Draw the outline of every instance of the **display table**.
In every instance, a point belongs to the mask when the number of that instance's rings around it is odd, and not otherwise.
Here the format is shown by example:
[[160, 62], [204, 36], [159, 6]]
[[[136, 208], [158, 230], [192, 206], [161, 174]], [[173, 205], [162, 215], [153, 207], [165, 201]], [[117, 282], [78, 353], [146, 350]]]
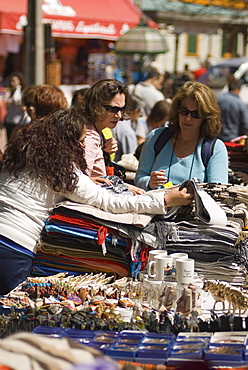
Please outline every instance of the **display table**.
[[[193, 285], [178, 289], [179, 294], [174, 302], [168, 307], [170, 300], [159, 306], [161, 296], [172, 287], [176, 287], [175, 283], [166, 281], [161, 284], [163, 288], [160, 296], [149, 295], [145, 298], [143, 293], [147, 292], [146, 282], [140, 282], [125, 278], [114, 281], [102, 274], [73, 277], [61, 274], [44, 278], [29, 278], [14, 291], [0, 299], [0, 330], [1, 336], [4, 340], [19, 332], [27, 332], [52, 338], [66, 338], [99, 351], [103, 355], [109, 356], [116, 361], [124, 361], [137, 363], [170, 366], [180, 366], [188, 362], [204, 363], [208, 366], [228, 366], [232, 367], [248, 365], [248, 332], [246, 315], [239, 316], [237, 311], [229, 315], [227, 301], [223, 312], [222, 302], [217, 302], [214, 312], [212, 311], [215, 301], [212, 295], [198, 286], [198, 291]], [[186, 291], [184, 304], [178, 305]], [[151, 287], [156, 285], [150, 282]]]

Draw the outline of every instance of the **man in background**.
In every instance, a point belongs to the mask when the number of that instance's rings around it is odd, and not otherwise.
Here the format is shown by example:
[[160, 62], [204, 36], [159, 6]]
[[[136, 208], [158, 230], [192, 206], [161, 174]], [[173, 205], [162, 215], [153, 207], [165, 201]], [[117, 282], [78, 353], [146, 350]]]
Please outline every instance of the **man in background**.
[[131, 85], [128, 87], [130, 95], [139, 100], [141, 102], [143, 102], [143, 106], [144, 112], [142, 112], [142, 116], [144, 114], [148, 116], [150, 114], [151, 110], [156, 103], [161, 100], [164, 100], [165, 98], [163, 94], [160, 90], [162, 87], [163, 80], [163, 76], [155, 67], [150, 67], [147, 71], [146, 76], [144, 81], [140, 81], [135, 85]]
[[222, 129], [218, 137], [223, 141], [227, 142], [239, 136], [248, 134], [248, 109], [246, 105], [241, 101], [239, 96], [241, 85], [239, 81], [232, 79], [229, 83], [229, 89], [228, 93], [224, 93], [219, 95], [217, 99], [221, 111], [221, 115]]

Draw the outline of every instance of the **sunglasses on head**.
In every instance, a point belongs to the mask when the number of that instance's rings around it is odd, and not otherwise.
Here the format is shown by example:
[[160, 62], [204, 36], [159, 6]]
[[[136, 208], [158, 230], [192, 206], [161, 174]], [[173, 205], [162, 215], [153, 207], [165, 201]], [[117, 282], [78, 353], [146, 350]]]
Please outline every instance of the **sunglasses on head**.
[[120, 83], [119, 84], [115, 83], [110, 83], [107, 85], [108, 89], [110, 89], [112, 93], [114, 92], [119, 93], [123, 93], [126, 89], [127, 91], [127, 87], [124, 84]]
[[178, 110], [179, 113], [185, 116], [186, 116], [190, 113], [192, 118], [201, 119], [203, 118], [200, 116], [198, 111], [196, 110], [191, 111], [185, 107], [179, 107]]
[[104, 107], [109, 113], [116, 114], [120, 111], [121, 113], [125, 113], [124, 112], [126, 108], [126, 106], [121, 107], [109, 105], [104, 105]]

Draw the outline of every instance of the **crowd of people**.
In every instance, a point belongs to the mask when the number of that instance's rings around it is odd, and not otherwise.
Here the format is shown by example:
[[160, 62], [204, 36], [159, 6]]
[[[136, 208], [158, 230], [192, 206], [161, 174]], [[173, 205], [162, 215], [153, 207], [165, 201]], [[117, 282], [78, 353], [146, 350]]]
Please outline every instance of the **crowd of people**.
[[[94, 206], [115, 213], [135, 212], [139, 213], [160, 214], [166, 213], [168, 207], [188, 204], [192, 203], [192, 195], [186, 188], [180, 189], [179, 185], [186, 179], [196, 178], [204, 182], [228, 183], [228, 160], [227, 151], [220, 134], [223, 130], [221, 110], [215, 95], [209, 87], [194, 80], [187, 67], [184, 74], [189, 78], [168, 98], [163, 93], [164, 76], [152, 67], [148, 72], [145, 80], [134, 86], [127, 86], [116, 79], [105, 79], [98, 81], [88, 88], [75, 91], [70, 108], [63, 93], [58, 87], [50, 85], [30, 86], [26, 88], [19, 74], [12, 74], [6, 117], [4, 123], [8, 133], [8, 142], [2, 153], [0, 179], [0, 294], [6, 294], [27, 278], [31, 270], [36, 251], [36, 244], [44, 224], [52, 207], [57, 203], [65, 199]], [[140, 147], [139, 165], [133, 185], [120, 179], [123, 191], [116, 193], [110, 192], [105, 185], [112, 186], [114, 173], [109, 170], [110, 163], [115, 169], [115, 164], [124, 154], [133, 153]], [[20, 110], [19, 119], [8, 119], [11, 106], [16, 106], [18, 102]], [[152, 190], [178, 184], [168, 192], [153, 192]], [[243, 121], [243, 127], [247, 128], [248, 123]], [[17, 91], [22, 94], [17, 100]], [[109, 137], [105, 135], [105, 130], [109, 131]]]

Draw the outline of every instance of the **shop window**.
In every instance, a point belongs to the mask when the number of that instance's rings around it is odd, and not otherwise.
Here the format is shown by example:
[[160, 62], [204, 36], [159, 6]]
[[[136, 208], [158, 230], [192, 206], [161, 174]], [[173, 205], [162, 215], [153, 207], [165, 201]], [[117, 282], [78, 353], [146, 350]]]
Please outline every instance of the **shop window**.
[[237, 35], [238, 34], [234, 35], [230, 38], [227, 31], [223, 30], [222, 41], [222, 56], [228, 58], [234, 57], [237, 56]]
[[198, 54], [198, 36], [194, 34], [189, 34], [187, 35], [186, 48], [186, 55], [191, 56], [197, 56]]
[[227, 50], [227, 40], [226, 38], [227, 36], [225, 31], [223, 31], [222, 40], [222, 56], [226, 54]]

